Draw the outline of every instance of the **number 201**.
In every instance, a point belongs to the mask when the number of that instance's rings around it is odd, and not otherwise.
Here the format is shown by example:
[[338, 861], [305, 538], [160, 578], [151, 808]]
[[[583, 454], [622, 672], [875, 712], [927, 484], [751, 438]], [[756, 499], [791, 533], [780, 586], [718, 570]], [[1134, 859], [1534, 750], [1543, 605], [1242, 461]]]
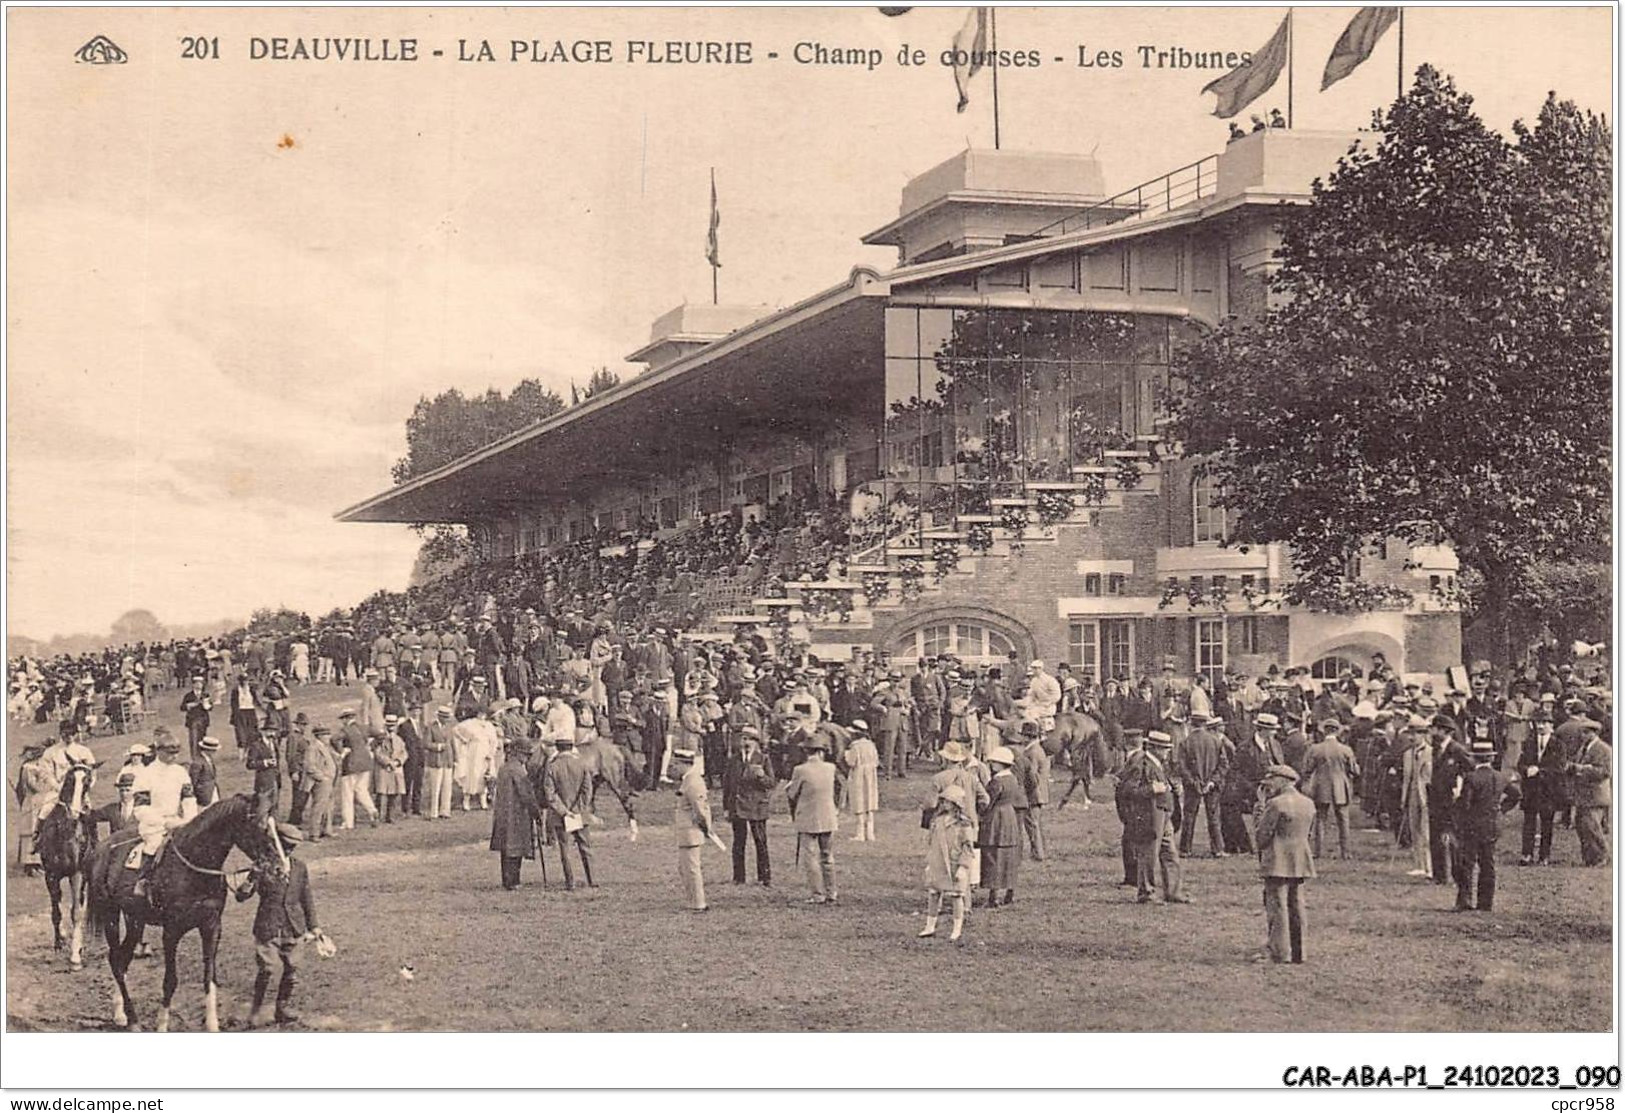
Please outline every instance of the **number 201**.
[[219, 59], [218, 37], [209, 38], [184, 36], [181, 40], [182, 44], [182, 58], [200, 60]]

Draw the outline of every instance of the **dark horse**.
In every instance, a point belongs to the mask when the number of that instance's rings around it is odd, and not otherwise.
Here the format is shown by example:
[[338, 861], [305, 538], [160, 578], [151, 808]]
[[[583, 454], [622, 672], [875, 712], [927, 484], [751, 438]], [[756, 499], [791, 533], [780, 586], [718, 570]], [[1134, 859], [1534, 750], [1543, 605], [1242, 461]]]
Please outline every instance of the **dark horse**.
[[[263, 869], [281, 869], [280, 847], [273, 839], [266, 809], [249, 796], [240, 794], [203, 809], [193, 820], [174, 830], [153, 869], [150, 884], [157, 898], [158, 910], [134, 892], [137, 871], [125, 868], [126, 858], [139, 839], [133, 830], [120, 832], [97, 849], [92, 864], [89, 889], [89, 920], [101, 926], [108, 944], [108, 960], [118, 991], [114, 1006], [114, 1023], [139, 1031], [135, 1008], [126, 983], [126, 972], [148, 922], [162, 924], [165, 965], [162, 1004], [158, 1012], [157, 1031], [166, 1031], [177, 982], [177, 947], [185, 935], [197, 929], [202, 943], [206, 1031], [219, 1031], [215, 965], [227, 888], [223, 864], [233, 848], [244, 850]], [[127, 928], [121, 938], [121, 917]]]
[[89, 809], [88, 798], [93, 766], [75, 762], [70, 768], [59, 791], [57, 800], [39, 821], [36, 846], [51, 904], [54, 949], [61, 952], [63, 945], [61, 882], [68, 881], [70, 926], [69, 963], [71, 969], [78, 970], [83, 967], [82, 952], [86, 880], [90, 857], [95, 847], [95, 830], [84, 822]]
[[1085, 805], [1089, 801], [1092, 780], [1106, 771], [1108, 762], [1103, 729], [1096, 719], [1084, 712], [1059, 712], [1055, 718], [1055, 727], [1044, 739], [1044, 748], [1052, 757], [1063, 754], [1072, 773], [1072, 780], [1057, 807], [1065, 806], [1078, 786], [1083, 785]]

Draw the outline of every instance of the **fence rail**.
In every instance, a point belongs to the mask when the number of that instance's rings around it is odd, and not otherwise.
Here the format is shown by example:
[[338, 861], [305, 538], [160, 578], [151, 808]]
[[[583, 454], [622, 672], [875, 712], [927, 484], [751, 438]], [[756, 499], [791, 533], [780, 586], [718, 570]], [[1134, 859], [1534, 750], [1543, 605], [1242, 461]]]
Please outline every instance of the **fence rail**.
[[1032, 233], [1036, 237], [1051, 237], [1117, 223], [1129, 219], [1168, 212], [1214, 194], [1217, 190], [1218, 174], [1218, 155], [1211, 155], [1131, 188], [1045, 226]]

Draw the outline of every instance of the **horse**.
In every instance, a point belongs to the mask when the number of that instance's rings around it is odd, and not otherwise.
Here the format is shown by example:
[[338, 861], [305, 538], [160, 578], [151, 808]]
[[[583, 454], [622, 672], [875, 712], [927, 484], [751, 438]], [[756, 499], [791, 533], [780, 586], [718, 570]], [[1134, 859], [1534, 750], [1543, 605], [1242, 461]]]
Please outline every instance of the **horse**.
[[60, 952], [63, 948], [61, 884], [65, 879], [68, 883], [70, 927], [69, 966], [74, 972], [83, 968], [82, 953], [86, 881], [90, 857], [96, 846], [95, 829], [87, 823], [89, 784], [95, 767], [76, 762], [70, 768], [59, 790], [57, 799], [39, 820], [36, 847], [51, 905], [54, 950]]
[[1062, 711], [1055, 716], [1055, 727], [1043, 740], [1044, 749], [1052, 757], [1064, 754], [1072, 774], [1072, 780], [1057, 807], [1064, 807], [1079, 784], [1083, 784], [1087, 805], [1092, 780], [1095, 774], [1104, 772], [1108, 763], [1103, 730], [1099, 721], [1086, 713], [1075, 711]]
[[[281, 847], [274, 840], [266, 801], [241, 794], [203, 809], [196, 817], [173, 831], [152, 870], [149, 884], [158, 896], [159, 909], [134, 893], [136, 871], [125, 868], [125, 859], [140, 838], [134, 831], [120, 832], [97, 848], [90, 872], [89, 915], [93, 931], [99, 924], [107, 939], [109, 963], [118, 991], [114, 1004], [114, 1025], [139, 1031], [136, 1011], [125, 980], [128, 967], [148, 923], [162, 924], [165, 965], [162, 1003], [157, 1014], [157, 1031], [167, 1031], [171, 1005], [177, 984], [177, 949], [183, 937], [197, 929], [202, 945], [206, 1032], [219, 1032], [215, 967], [227, 887], [223, 863], [233, 848], [245, 851], [262, 870], [282, 870]], [[127, 930], [121, 935], [121, 918]]]
[[606, 787], [616, 797], [634, 830], [636, 825], [635, 804], [636, 793], [631, 789], [628, 774], [628, 760], [619, 746], [601, 735], [594, 734], [577, 743], [576, 752], [584, 760], [592, 774], [594, 812], [598, 787]]

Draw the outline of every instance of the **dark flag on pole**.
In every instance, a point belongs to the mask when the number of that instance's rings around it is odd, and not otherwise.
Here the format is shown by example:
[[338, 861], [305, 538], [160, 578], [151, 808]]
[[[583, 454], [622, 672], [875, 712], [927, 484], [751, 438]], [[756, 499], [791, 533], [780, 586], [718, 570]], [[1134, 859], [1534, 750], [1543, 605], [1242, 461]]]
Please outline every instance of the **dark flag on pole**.
[[706, 256], [712, 268], [720, 268], [718, 230], [720, 222], [720, 213], [718, 205], [714, 168], [711, 169], [711, 184], [710, 215], [706, 251]]
[[977, 7], [970, 15], [961, 29], [953, 38], [951, 55], [953, 74], [958, 96], [956, 111], [963, 113], [968, 105], [968, 82], [982, 69], [988, 50], [989, 8]]
[[1203, 93], [1214, 92], [1218, 99], [1213, 114], [1220, 118], [1231, 118], [1270, 89], [1287, 63], [1291, 17], [1290, 12], [1272, 37], [1260, 50], [1254, 53], [1250, 61], [1211, 82], [1202, 89]]
[[1321, 85], [1322, 91], [1347, 76], [1370, 57], [1379, 39], [1398, 19], [1399, 9], [1394, 7], [1364, 7], [1354, 16], [1336, 43], [1326, 65]]

